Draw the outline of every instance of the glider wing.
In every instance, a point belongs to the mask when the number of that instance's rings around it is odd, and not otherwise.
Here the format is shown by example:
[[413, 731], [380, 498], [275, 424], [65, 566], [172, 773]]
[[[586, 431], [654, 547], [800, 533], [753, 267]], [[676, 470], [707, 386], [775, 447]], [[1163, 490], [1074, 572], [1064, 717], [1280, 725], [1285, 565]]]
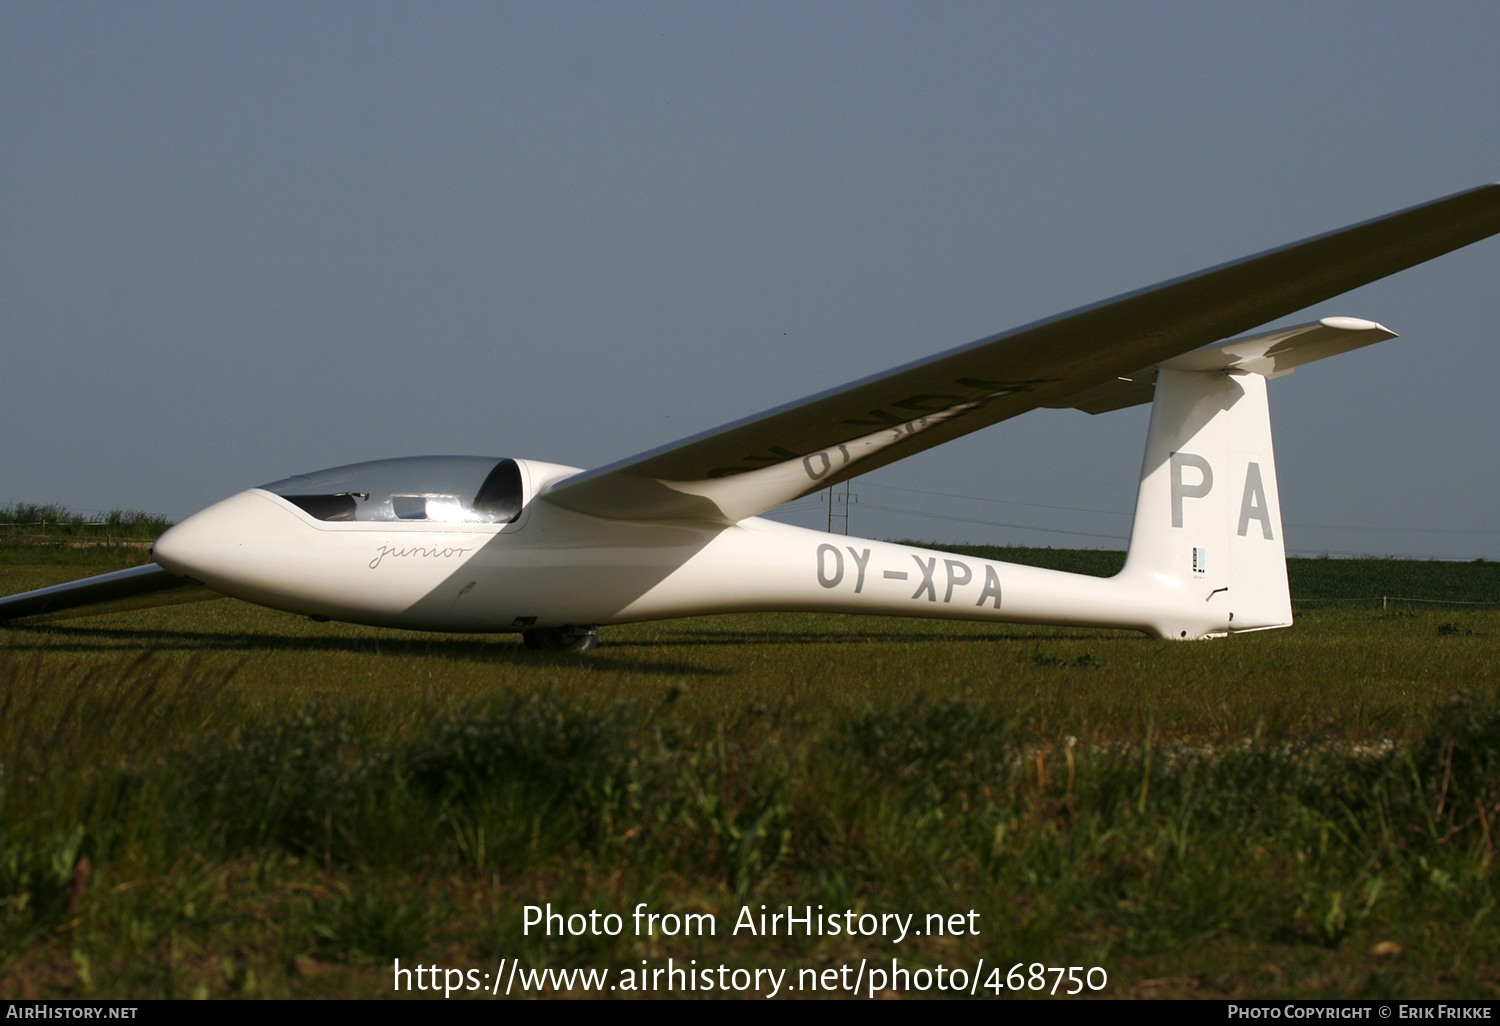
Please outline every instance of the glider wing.
[[590, 515], [619, 519], [692, 519], [731, 523], [1040, 406], [1070, 407], [1094, 389], [1500, 232], [1500, 183], [1495, 183], [1208, 269], [1004, 332], [565, 479], [541, 496], [544, 501]]
[[171, 604], [219, 598], [223, 596], [188, 579], [174, 575], [152, 563], [0, 599], [0, 624], [21, 625]]

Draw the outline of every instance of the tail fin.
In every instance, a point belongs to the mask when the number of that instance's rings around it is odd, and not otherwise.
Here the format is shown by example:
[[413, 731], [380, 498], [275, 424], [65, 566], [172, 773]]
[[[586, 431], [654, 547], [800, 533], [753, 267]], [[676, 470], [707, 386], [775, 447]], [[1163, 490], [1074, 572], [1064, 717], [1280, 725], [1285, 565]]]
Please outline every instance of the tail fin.
[[1267, 379], [1288, 373], [1303, 363], [1395, 336], [1377, 323], [1346, 318], [1329, 318], [1316, 323], [1200, 349], [1167, 362], [1156, 368], [1154, 399], [1129, 551], [1121, 578], [1158, 592], [1176, 593], [1175, 601], [1196, 611], [1190, 619], [1201, 623], [1204, 612], [1214, 626], [1196, 637], [1289, 626], [1292, 618], [1266, 388]]

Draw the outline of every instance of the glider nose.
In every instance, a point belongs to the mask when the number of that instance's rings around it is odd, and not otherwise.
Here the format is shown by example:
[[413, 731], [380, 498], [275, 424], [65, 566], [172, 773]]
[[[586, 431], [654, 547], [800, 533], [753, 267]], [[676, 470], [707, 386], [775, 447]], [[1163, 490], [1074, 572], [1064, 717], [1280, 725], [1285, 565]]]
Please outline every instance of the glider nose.
[[266, 591], [280, 591], [274, 569], [287, 547], [305, 543], [306, 528], [277, 501], [256, 489], [236, 494], [189, 517], [159, 536], [152, 550], [156, 562], [170, 572], [194, 580], [223, 593], [257, 602]]

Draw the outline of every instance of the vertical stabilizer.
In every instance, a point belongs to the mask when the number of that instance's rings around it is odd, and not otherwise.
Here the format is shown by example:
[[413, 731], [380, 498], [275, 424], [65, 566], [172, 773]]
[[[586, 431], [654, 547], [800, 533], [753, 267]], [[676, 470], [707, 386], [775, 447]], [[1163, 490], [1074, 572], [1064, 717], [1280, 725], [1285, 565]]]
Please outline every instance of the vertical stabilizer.
[[1285, 626], [1292, 622], [1264, 375], [1228, 368], [1180, 370], [1168, 364], [1159, 368], [1129, 552], [1121, 579], [1209, 617], [1215, 626], [1208, 635]]

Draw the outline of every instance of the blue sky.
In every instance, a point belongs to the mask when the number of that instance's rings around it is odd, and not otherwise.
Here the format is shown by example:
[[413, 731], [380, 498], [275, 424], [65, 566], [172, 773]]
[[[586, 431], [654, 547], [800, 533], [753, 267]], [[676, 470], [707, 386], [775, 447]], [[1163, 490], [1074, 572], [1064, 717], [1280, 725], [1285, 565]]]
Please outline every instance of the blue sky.
[[[182, 516], [248, 485], [354, 460], [427, 453], [514, 455], [588, 467], [1051, 313], [1500, 178], [1500, 7], [1492, 3], [487, 4], [10, 3], [0, 6], [0, 294], [5, 360], [0, 377], [0, 501], [59, 501], [81, 510], [129, 506]], [[1287, 540], [1291, 550], [1500, 558], [1499, 412], [1500, 239], [1492, 239], [1287, 319], [1343, 314], [1380, 320], [1404, 337], [1273, 382], [1272, 402]], [[1093, 418], [1073, 411], [1036, 412], [856, 480], [853, 533], [950, 541], [1106, 546], [1127, 533], [1146, 420], [1142, 409]], [[817, 527], [827, 514], [805, 500], [783, 518]]]

